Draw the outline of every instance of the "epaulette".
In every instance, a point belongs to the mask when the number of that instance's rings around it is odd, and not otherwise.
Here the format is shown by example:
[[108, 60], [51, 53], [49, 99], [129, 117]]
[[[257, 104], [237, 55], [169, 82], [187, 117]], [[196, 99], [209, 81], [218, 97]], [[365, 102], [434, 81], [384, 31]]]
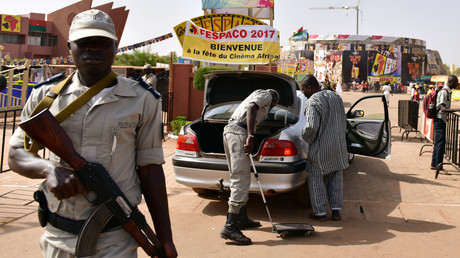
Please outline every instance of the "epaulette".
[[34, 85], [33, 88], [36, 89], [42, 86], [42, 85], [57, 81], [59, 81], [65, 78], [65, 72], [61, 72], [61, 73], [55, 75], [49, 78]]
[[162, 97], [161, 93], [157, 91], [157, 90], [147, 83], [141, 78], [138, 78], [137, 80], [143, 88], [144, 88], [150, 92], [158, 99]]

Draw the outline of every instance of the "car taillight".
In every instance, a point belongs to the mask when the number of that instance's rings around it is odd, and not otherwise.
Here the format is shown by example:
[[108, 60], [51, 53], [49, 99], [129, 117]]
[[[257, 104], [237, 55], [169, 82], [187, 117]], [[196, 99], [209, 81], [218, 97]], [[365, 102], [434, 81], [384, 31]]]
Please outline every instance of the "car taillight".
[[179, 135], [178, 140], [177, 138], [176, 148], [177, 150], [190, 151], [198, 152], [199, 151], [198, 148], [196, 137], [192, 135]]
[[298, 151], [296, 145], [292, 142], [287, 140], [283, 140], [271, 139], [266, 141], [262, 149], [261, 155], [264, 156], [292, 156], [297, 155]]

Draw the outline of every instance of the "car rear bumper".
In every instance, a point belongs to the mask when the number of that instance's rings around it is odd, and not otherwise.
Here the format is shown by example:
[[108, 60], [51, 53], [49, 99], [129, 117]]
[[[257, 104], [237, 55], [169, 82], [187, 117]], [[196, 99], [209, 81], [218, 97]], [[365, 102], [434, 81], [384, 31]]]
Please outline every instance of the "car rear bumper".
[[[205, 189], [218, 190], [220, 186], [220, 179], [223, 179], [223, 185], [224, 189], [228, 189], [230, 185], [228, 167], [225, 159], [220, 160], [213, 158], [194, 158], [175, 156], [172, 160], [176, 181], [179, 183], [192, 188], [201, 188]], [[305, 169], [305, 161], [298, 161], [298, 162], [282, 164], [283, 163], [256, 163], [256, 168], [259, 175], [259, 179], [263, 190], [266, 194], [273, 194], [291, 191], [303, 185], [306, 181], [307, 177], [307, 173]], [[251, 177], [250, 193], [260, 193], [255, 177]]]

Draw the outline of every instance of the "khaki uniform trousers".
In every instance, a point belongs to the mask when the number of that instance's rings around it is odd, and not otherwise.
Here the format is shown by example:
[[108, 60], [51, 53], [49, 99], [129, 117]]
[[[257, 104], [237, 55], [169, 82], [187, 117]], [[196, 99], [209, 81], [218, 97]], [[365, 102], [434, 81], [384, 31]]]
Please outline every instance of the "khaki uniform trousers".
[[231, 191], [228, 203], [229, 206], [228, 213], [240, 214], [239, 211], [242, 206], [246, 205], [248, 199], [251, 180], [250, 169], [250, 162], [249, 157], [245, 155], [244, 146], [247, 136], [246, 134], [238, 133], [234, 133], [228, 130], [230, 126], [226, 126], [223, 136], [224, 146], [226, 156], [230, 174], [230, 189]]

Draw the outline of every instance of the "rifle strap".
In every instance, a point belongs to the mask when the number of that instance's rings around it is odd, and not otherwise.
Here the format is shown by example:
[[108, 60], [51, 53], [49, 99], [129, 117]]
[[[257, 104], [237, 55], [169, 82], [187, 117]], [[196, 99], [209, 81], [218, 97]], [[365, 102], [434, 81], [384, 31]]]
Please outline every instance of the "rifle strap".
[[[61, 123], [75, 112], [80, 108], [92, 98], [105, 88], [116, 78], [117, 74], [113, 71], [111, 72], [91, 87], [72, 102], [61, 110], [58, 114], [55, 115], [56, 120]], [[51, 89], [46, 95], [39, 103], [33, 111], [30, 116], [31, 117], [34, 115], [47, 108], [49, 108], [55, 99], [59, 94], [70, 82], [75, 73], [74, 71], [71, 75]], [[25, 133], [24, 140], [24, 147], [27, 152], [37, 153], [40, 148], [40, 145], [26, 134]]]

